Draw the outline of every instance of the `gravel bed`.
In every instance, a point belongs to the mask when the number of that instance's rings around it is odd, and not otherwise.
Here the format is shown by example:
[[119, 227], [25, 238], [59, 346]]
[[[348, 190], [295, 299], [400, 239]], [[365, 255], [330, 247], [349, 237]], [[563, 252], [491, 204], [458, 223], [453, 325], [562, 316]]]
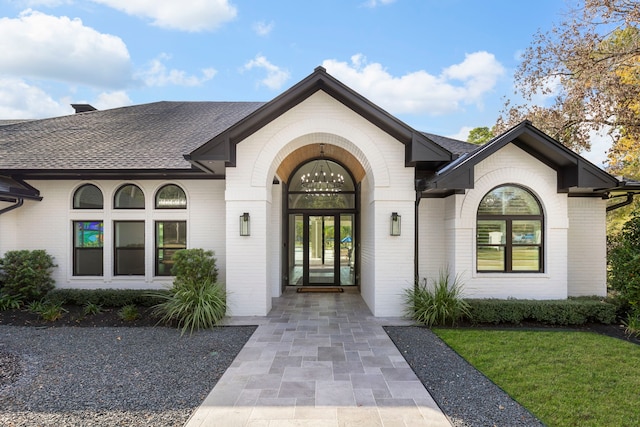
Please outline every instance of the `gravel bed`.
[[247, 326], [222, 327], [180, 336], [180, 330], [162, 327], [118, 328], [109, 327], [93, 328], [44, 328], [5, 326], [0, 325], [0, 425], [9, 427], [24, 426], [182, 426], [207, 395], [254, 331], [255, 327]]
[[468, 363], [427, 328], [421, 327], [404, 327], [384, 327], [387, 333], [440, 407], [455, 427], [503, 426], [507, 427], [532, 426], [545, 426], [527, 410], [515, 401], [499, 387], [492, 382]]
[[[65, 327], [47, 328], [6, 326], [0, 325], [0, 425], [9, 427], [26, 426], [182, 426], [210, 391], [254, 331], [254, 326], [222, 327], [181, 336], [179, 330], [161, 327], [117, 328], [113, 327], [83, 328]], [[502, 426], [544, 426], [535, 417], [453, 351], [427, 328], [402, 326], [384, 328], [417, 375], [455, 427]]]

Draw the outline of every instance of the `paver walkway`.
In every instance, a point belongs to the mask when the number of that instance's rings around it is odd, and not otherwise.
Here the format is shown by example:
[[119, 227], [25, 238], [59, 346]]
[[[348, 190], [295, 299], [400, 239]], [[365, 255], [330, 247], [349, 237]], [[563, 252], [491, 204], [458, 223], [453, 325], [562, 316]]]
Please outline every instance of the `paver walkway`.
[[282, 297], [274, 299], [274, 305], [268, 317], [232, 318], [230, 324], [259, 324], [258, 328], [202, 404], [192, 415], [186, 427], [202, 426], [247, 427], [298, 426], [383, 427], [394, 426], [452, 426], [384, 331], [382, 325], [399, 325], [399, 319], [374, 318], [358, 293], [301, 293], [287, 291]]

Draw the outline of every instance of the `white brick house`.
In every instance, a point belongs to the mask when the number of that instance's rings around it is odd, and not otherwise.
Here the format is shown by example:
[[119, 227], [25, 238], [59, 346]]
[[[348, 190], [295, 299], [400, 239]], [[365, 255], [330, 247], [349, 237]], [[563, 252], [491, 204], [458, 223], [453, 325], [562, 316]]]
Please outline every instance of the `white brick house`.
[[94, 288], [156, 288], [171, 284], [170, 255], [179, 248], [213, 249], [218, 261], [219, 277], [229, 291], [230, 315], [265, 315], [287, 286], [347, 286], [358, 289], [375, 316], [401, 316], [403, 289], [413, 285], [415, 276], [435, 278], [443, 267], [461, 278], [468, 297], [557, 299], [580, 295], [606, 295], [605, 199], [628, 190], [628, 186], [562, 146], [526, 121], [481, 147], [414, 130], [317, 68], [311, 75], [269, 103], [162, 102], [97, 112], [88, 106], [77, 106], [78, 115], [0, 125], [0, 255], [13, 249], [47, 249], [58, 265], [54, 273], [57, 287]]

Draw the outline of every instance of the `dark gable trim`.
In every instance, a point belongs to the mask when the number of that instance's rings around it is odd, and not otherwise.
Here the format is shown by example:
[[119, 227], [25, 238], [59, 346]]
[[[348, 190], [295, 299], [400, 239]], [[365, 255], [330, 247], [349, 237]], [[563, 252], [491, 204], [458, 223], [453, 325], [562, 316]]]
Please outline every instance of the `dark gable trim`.
[[468, 155], [463, 156], [441, 169], [436, 176], [421, 183], [426, 192], [443, 193], [447, 190], [472, 189], [474, 184], [474, 168], [476, 164], [495, 153], [506, 145], [512, 143], [548, 166], [557, 171], [557, 192], [567, 192], [572, 188], [593, 189], [593, 190], [617, 187], [619, 183], [617, 179], [562, 145], [535, 127], [528, 121], [524, 121]]
[[0, 175], [0, 201], [15, 203], [23, 199], [40, 201], [42, 198], [38, 190], [21, 179], [12, 176], [4, 175]]
[[452, 161], [452, 154], [432, 141], [424, 135], [408, 126], [329, 75], [323, 67], [317, 67], [313, 73], [287, 91], [277, 97], [189, 154], [184, 156], [187, 160], [206, 170], [208, 161], [225, 161], [227, 166], [236, 166], [236, 145], [244, 139], [308, 98], [318, 91], [322, 90], [393, 137], [405, 144], [405, 162], [407, 166], [413, 166], [418, 162], [430, 162], [439, 163]]

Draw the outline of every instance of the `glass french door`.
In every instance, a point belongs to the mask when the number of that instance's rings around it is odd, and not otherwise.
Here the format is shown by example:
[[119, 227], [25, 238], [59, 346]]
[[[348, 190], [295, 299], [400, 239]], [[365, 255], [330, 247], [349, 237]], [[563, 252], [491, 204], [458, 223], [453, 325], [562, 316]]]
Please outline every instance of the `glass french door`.
[[355, 284], [355, 275], [354, 266], [355, 260], [354, 247], [354, 214], [349, 213], [329, 214], [296, 213], [289, 215], [289, 276], [288, 285], [337, 285], [346, 286]]

